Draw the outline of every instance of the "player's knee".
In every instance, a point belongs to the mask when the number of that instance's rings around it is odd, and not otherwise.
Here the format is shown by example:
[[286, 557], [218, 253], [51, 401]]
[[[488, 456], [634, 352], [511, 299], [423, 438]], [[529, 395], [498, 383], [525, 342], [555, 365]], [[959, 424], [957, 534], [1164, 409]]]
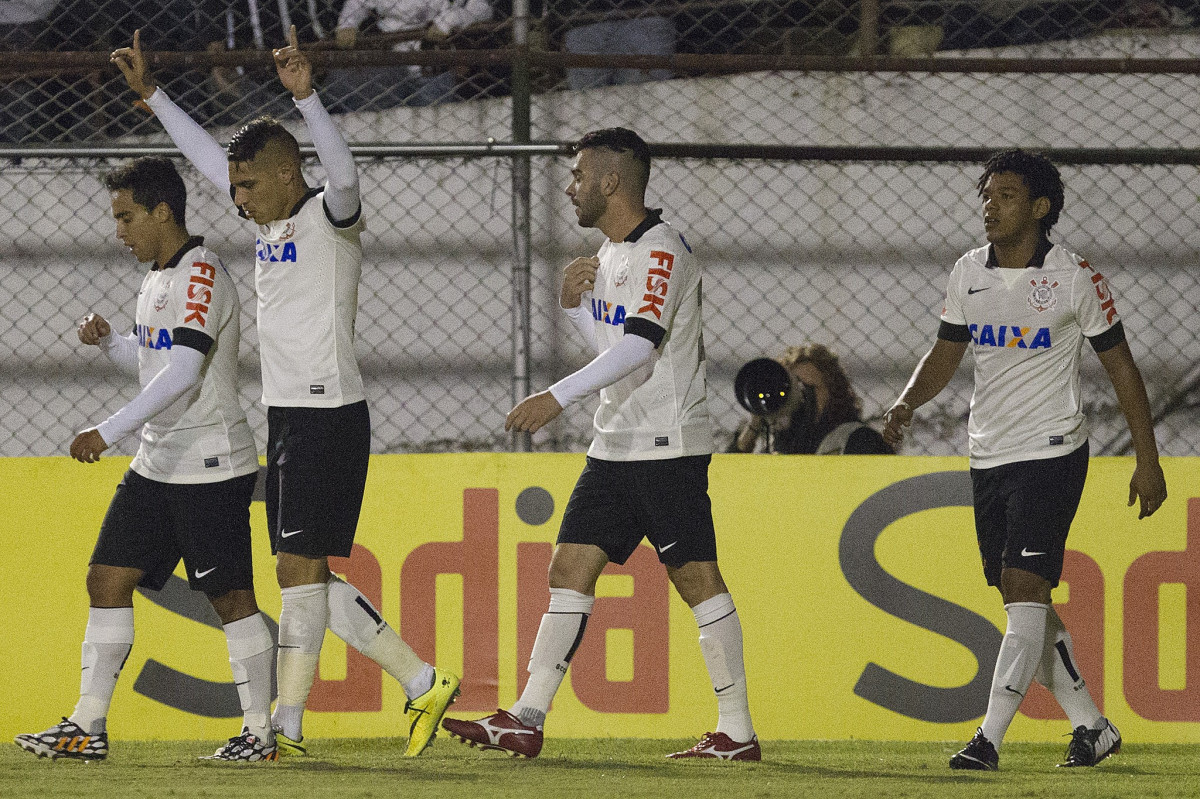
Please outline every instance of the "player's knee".
[[253, 590], [241, 589], [236, 589], [217, 594], [207, 594], [210, 602], [220, 618], [223, 624], [229, 624], [251, 616], [259, 611]]
[[303, 585], [325, 583], [329, 578], [330, 574], [326, 558], [314, 558], [280, 552], [276, 564], [276, 576], [281, 589]]
[[567, 589], [590, 595], [594, 594], [596, 581], [608, 561], [607, 557], [599, 547], [588, 545], [564, 544], [556, 547], [549, 569], [548, 578], [549, 587]]
[[141, 571], [96, 565], [89, 566], [86, 582], [86, 586], [89, 598], [89, 604], [93, 607], [126, 607], [131, 605], [133, 593], [141, 576]]
[[703, 562], [693, 561], [679, 567], [666, 569], [670, 578], [681, 598], [691, 607], [728, 591], [716, 562]]
[[1005, 568], [1001, 573], [1001, 582], [1000, 587], [1003, 599], [1006, 605], [1016, 602], [1028, 602], [1044, 604], [1050, 604], [1051, 586], [1047, 579], [1039, 575], [1021, 569]]

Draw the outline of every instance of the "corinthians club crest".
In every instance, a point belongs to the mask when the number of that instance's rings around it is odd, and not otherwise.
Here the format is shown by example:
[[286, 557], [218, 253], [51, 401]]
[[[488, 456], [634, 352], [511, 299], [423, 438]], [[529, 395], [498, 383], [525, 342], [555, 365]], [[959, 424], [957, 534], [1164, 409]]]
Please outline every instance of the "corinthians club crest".
[[153, 304], [155, 311], [161, 311], [167, 306], [169, 298], [169, 294], [171, 283], [167, 282], [153, 299]]
[[1056, 281], [1051, 282], [1048, 278], [1044, 277], [1039, 280], [1035, 279], [1029, 280], [1032, 288], [1028, 298], [1029, 305], [1040, 313], [1053, 307], [1056, 303], [1056, 297], [1054, 291], [1060, 284]]

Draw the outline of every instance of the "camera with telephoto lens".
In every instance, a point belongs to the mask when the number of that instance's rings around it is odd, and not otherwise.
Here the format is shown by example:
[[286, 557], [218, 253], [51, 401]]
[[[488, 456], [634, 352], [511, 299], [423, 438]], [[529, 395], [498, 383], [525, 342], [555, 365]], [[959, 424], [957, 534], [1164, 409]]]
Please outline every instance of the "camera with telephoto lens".
[[[816, 401], [815, 388], [800, 380], [793, 381], [791, 373], [778, 361], [768, 358], [757, 358], [748, 362], [740, 369], [735, 378], [734, 389], [738, 403], [753, 415], [771, 416], [786, 406], [791, 395], [794, 404], [793, 417], [806, 422], [815, 422]], [[797, 418], [796, 411], [804, 411]]]
[[746, 363], [738, 372], [735, 379], [734, 389], [737, 400], [742, 407], [754, 415], [766, 415], [773, 414], [784, 406], [792, 389], [792, 380], [790, 374], [785, 367], [775, 360], [767, 358], [757, 358]]

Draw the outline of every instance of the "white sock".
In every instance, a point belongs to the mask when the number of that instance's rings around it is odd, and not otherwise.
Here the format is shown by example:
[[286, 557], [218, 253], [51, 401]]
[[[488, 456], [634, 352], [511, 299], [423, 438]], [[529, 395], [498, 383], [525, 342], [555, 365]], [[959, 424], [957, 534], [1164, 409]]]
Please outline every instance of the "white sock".
[[91, 735], [106, 732], [106, 717], [119, 675], [129, 654], [134, 638], [133, 607], [109, 608], [94, 608], [90, 608], [82, 649], [81, 664], [80, 698], [69, 719]]
[[520, 698], [509, 711], [528, 726], [542, 726], [554, 696], [566, 674], [569, 664], [582, 640], [596, 597], [569, 590], [550, 588], [551, 596], [548, 611], [543, 615], [528, 667], [530, 676]]
[[1006, 732], [1016, 713], [1041, 660], [1045, 644], [1048, 606], [1040, 603], [1019, 602], [1006, 604], [1007, 628], [998, 654], [991, 687], [987, 712], [981, 727], [984, 735], [998, 750]]
[[243, 726], [262, 741], [273, 739], [270, 722], [272, 656], [276, 648], [262, 613], [256, 613], [250, 616], [224, 625], [232, 672], [243, 712]]
[[327, 584], [319, 583], [282, 588], [282, 605], [279, 620], [279, 644], [277, 666], [278, 702], [271, 723], [290, 739], [299, 741], [302, 737], [302, 719], [304, 708], [314, 679], [329, 614], [327, 598]]
[[1049, 690], [1067, 715], [1073, 729], [1080, 726], [1092, 728], [1103, 719], [1078, 669], [1073, 650], [1072, 638], [1052, 605], [1047, 613], [1045, 645], [1034, 679]]
[[328, 583], [329, 629], [342, 640], [379, 664], [389, 674], [399, 681], [410, 699], [420, 695], [433, 686], [433, 668], [420, 659], [383, 619], [367, 598], [355, 588], [336, 576], [332, 576]]
[[701, 602], [692, 609], [700, 630], [700, 647], [718, 702], [718, 722], [715, 731], [728, 735], [732, 740], [743, 743], [751, 741], [755, 736], [749, 710], [743, 654], [743, 637], [739, 617], [730, 593], [723, 593]]

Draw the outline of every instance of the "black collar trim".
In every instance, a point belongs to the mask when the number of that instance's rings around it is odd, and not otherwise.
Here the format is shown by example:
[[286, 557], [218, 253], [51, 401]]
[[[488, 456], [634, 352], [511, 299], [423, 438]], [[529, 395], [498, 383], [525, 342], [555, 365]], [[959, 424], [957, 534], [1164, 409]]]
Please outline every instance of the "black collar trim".
[[164, 265], [160, 266], [156, 264], [151, 270], [167, 270], [176, 267], [182, 258], [184, 254], [192, 249], [203, 245], [204, 240], [202, 236], [192, 236], [187, 241]]
[[623, 241], [627, 243], [637, 242], [646, 232], [662, 222], [661, 216], [663, 209], [647, 209], [647, 215], [627, 236]]
[[322, 192], [323, 188], [319, 187], [315, 187], [309, 189], [299, 201], [292, 208], [287, 217], [289, 219], [299, 213], [302, 208], [308, 201]]
[[[1032, 258], [1025, 267], [1041, 268], [1044, 266], [1045, 260], [1053, 245], [1048, 238], [1043, 236], [1039, 241]], [[1000, 268], [995, 254], [994, 245], [989, 244], [987, 260], [985, 266], [990, 269]]]

